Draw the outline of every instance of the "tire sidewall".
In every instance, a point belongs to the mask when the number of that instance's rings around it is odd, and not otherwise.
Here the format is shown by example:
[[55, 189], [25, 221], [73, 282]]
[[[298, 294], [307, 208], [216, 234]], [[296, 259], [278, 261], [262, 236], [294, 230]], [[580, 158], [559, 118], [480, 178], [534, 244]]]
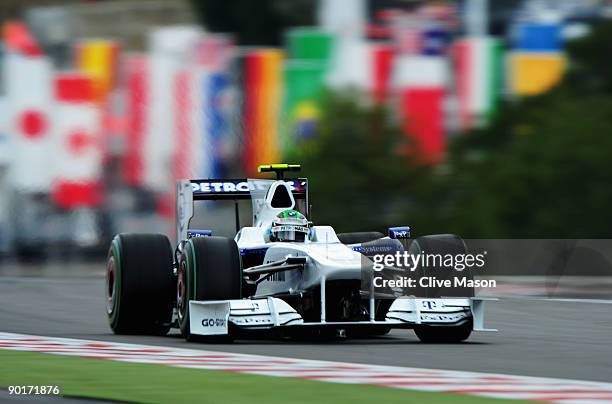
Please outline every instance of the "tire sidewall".
[[[178, 271], [182, 273], [177, 274], [184, 277], [185, 293], [185, 300], [182, 312], [179, 316], [179, 327], [183, 336], [186, 338], [190, 338], [190, 321], [189, 300], [196, 300], [194, 276], [195, 271], [194, 254], [194, 246], [192, 241], [189, 239], [185, 245], [185, 249], [180, 259]], [[178, 289], [177, 291], [177, 299], [178, 301]], [[177, 288], [179, 286], [177, 280]], [[177, 301], [177, 309], [179, 305]]]
[[[186, 299], [181, 315], [179, 317], [179, 327], [183, 336], [188, 340], [200, 339], [200, 336], [190, 335], [190, 319], [189, 300], [221, 300], [240, 299], [242, 291], [242, 276], [239, 252], [234, 240], [226, 238], [209, 236], [211, 237], [189, 239], [186, 243], [179, 262], [178, 277], [184, 276], [186, 291], [185, 295]], [[229, 282], [225, 282], [220, 278], [231, 271], [236, 271]], [[179, 306], [178, 297], [178, 279], [177, 282], [177, 306]]]
[[[112, 240], [109, 250], [107, 265], [106, 300], [106, 311], [110, 327], [117, 334], [129, 334], [162, 335], [167, 333], [171, 325], [172, 315], [175, 301], [173, 292], [175, 285], [175, 280], [172, 271], [173, 264], [171, 247], [168, 238], [161, 234], [119, 234]], [[108, 281], [111, 269], [110, 264], [114, 269], [114, 287], [113, 291], [114, 301], [110, 305], [108, 299], [110, 287]]]
[[119, 321], [119, 315], [121, 311], [122, 291], [122, 276], [121, 263], [120, 242], [119, 237], [115, 237], [112, 241], [109, 251], [108, 258], [113, 260], [115, 273], [114, 284], [114, 303], [110, 312], [107, 309], [107, 313], [110, 325], [112, 329], [116, 328]]

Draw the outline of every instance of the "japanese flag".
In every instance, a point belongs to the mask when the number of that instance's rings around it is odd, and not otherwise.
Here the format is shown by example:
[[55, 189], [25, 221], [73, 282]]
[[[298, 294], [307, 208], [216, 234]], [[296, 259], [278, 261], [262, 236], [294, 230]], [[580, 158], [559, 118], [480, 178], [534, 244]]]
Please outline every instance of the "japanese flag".
[[40, 55], [32, 56], [13, 53], [8, 53], [4, 61], [4, 82], [6, 86], [7, 127], [11, 149], [9, 172], [9, 179], [12, 186], [20, 191], [30, 193], [40, 192], [45, 193], [50, 191], [52, 176], [52, 154], [48, 152], [52, 141], [53, 128], [52, 111], [52, 65], [48, 58]]

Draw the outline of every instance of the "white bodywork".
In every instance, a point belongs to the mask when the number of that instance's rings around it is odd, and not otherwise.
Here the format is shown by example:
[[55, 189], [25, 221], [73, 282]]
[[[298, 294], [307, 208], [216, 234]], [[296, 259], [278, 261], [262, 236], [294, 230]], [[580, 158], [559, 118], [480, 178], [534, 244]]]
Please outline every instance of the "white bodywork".
[[[265, 237], [266, 231], [274, 217], [283, 210], [295, 208], [295, 200], [289, 191], [290, 200], [287, 206], [272, 207], [272, 197], [277, 187], [289, 187], [284, 181], [249, 180], [253, 205], [253, 226], [242, 228], [234, 237], [242, 255], [254, 251], [265, 252], [262, 264], [270, 264], [291, 258], [304, 257], [305, 261], [303, 267], [279, 272], [283, 276], [267, 276], [258, 282], [254, 296], [240, 300], [212, 301], [189, 301], [191, 334], [206, 335], [224, 335], [228, 333], [230, 324], [243, 329], [268, 329], [293, 326], [301, 327], [342, 326], [386, 326], [406, 329], [418, 324], [440, 325], [452, 325], [472, 317], [475, 331], [492, 331], [484, 328], [483, 306], [485, 300], [474, 298], [416, 298], [412, 296], [401, 297], [393, 301], [384, 321], [376, 321], [374, 317], [375, 300], [372, 293], [369, 304], [370, 321], [342, 322], [331, 323], [326, 320], [326, 282], [333, 280], [361, 280], [363, 255], [340, 242], [332, 226], [313, 226], [307, 240], [301, 243], [279, 242], [267, 242]], [[272, 296], [279, 293], [299, 295], [320, 285], [321, 313], [319, 322], [306, 322], [296, 310], [283, 300]], [[185, 235], [192, 209], [186, 206], [186, 202], [191, 205], [191, 190], [188, 184], [179, 185], [179, 206], [178, 235], [181, 240]]]
[[361, 254], [342, 244], [338, 239], [336, 234], [330, 226], [313, 226], [311, 239], [303, 243], [288, 243], [284, 242], [262, 243], [265, 228], [257, 227], [243, 228], [235, 238], [239, 248], [244, 251], [267, 248], [263, 262], [265, 264], [282, 260], [288, 257], [307, 257], [306, 269], [302, 270], [298, 269], [287, 271], [281, 279], [276, 278], [272, 281], [265, 280], [258, 285], [256, 296], [263, 296], [286, 291], [296, 291], [308, 289], [321, 283], [323, 279], [331, 280], [344, 279], [361, 279]]
[[467, 299], [448, 298], [436, 299], [425, 299], [410, 297], [397, 298], [392, 304], [384, 321], [338, 322], [328, 322], [323, 319], [319, 322], [304, 322], [303, 318], [286, 302], [277, 298], [267, 297], [250, 299], [217, 301], [190, 301], [190, 333], [200, 335], [227, 335], [229, 330], [229, 324], [245, 329], [271, 329], [277, 327], [298, 326], [303, 327], [340, 326], [388, 326], [392, 328], [410, 328], [415, 325], [445, 325], [454, 324], [463, 319], [473, 318], [473, 331], [498, 331], [494, 329], [488, 329], [484, 327], [484, 300], [475, 298]]

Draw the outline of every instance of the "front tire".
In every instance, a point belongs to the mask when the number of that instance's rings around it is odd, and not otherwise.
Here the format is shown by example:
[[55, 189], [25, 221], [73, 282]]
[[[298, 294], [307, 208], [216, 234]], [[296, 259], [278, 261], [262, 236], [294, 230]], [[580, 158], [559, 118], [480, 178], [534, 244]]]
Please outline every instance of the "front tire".
[[428, 343], [459, 343], [468, 339], [471, 334], [473, 327], [472, 321], [471, 320], [459, 326], [432, 326], [426, 325], [418, 326], [413, 330], [421, 342]]
[[[178, 270], [177, 293], [177, 304], [180, 330], [183, 336], [189, 341], [203, 339], [190, 333], [189, 300], [221, 300], [240, 299], [242, 292], [242, 273], [238, 249], [235, 241], [230, 238], [209, 236], [190, 238], [185, 245], [180, 261]], [[216, 340], [221, 338], [209, 338], [209, 340]]]
[[[450, 234], [442, 234], [440, 235], [430, 235], [419, 237], [411, 245], [412, 253], [418, 253], [439, 254], [443, 256], [450, 255], [461, 255], [467, 253], [467, 249], [463, 240], [458, 236]], [[461, 325], [449, 326], [440, 326], [424, 325], [416, 326], [414, 330], [418, 338], [425, 343], [458, 343], [464, 341], [469, 338], [473, 328], [473, 321], [470, 319]], [[463, 288], [455, 287], [449, 288], [428, 288], [416, 292], [418, 297], [429, 297], [433, 298], [452, 297], [468, 298], [474, 296], [474, 289], [470, 287]], [[442, 266], [437, 266], [425, 268], [422, 265], [419, 269], [419, 276], [434, 275], [439, 279], [448, 279], [455, 275], [454, 272]], [[472, 279], [471, 273], [468, 271], [462, 275]]]
[[160, 234], [119, 234], [112, 240], [108, 255], [106, 283], [107, 314], [110, 326], [115, 334], [144, 334], [163, 335], [167, 333], [171, 325], [174, 301], [174, 278], [172, 268], [173, 263], [171, 246], [167, 237]]
[[[464, 255], [468, 253], [467, 248], [462, 238], [452, 234], [442, 234], [438, 235], [430, 235], [418, 237], [410, 245], [408, 252], [414, 254], [418, 254], [422, 253], [432, 255], [438, 255], [444, 257], [449, 255], [456, 256]], [[474, 278], [471, 268], [465, 268], [460, 273], [442, 265], [442, 261], [429, 266], [419, 265], [414, 274], [416, 276], [434, 276], [439, 280], [449, 280], [453, 283], [453, 277], [460, 276], [470, 281]], [[441, 287], [415, 288], [415, 295], [418, 297], [429, 297], [433, 298], [448, 297], [469, 298], [474, 296], [474, 288], [470, 286], [463, 287], [455, 286], [450, 287]]]

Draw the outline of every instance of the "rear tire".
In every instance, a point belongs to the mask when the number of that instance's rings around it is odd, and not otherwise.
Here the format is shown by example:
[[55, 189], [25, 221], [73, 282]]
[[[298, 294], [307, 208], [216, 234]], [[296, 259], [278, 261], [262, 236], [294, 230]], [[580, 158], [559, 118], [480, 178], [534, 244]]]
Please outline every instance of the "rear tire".
[[341, 243], [346, 244], [356, 244], [363, 243], [376, 240], [384, 237], [383, 233], [373, 231], [371, 232], [360, 232], [342, 233], [336, 234]]
[[115, 334], [144, 334], [163, 335], [167, 333], [171, 325], [174, 301], [174, 288], [175, 282], [172, 269], [173, 262], [170, 242], [166, 236], [159, 234], [119, 234], [112, 240], [110, 249], [108, 254], [106, 292], [107, 304], [106, 308], [110, 326]]
[[179, 324], [182, 334], [188, 341], [201, 340], [217, 342], [230, 339], [228, 337], [214, 337], [204, 338], [190, 333], [189, 300], [221, 300], [240, 299], [242, 292], [242, 273], [238, 249], [235, 241], [230, 238], [209, 236], [190, 238], [185, 245], [178, 268], [177, 295], [177, 304], [179, 315]]

